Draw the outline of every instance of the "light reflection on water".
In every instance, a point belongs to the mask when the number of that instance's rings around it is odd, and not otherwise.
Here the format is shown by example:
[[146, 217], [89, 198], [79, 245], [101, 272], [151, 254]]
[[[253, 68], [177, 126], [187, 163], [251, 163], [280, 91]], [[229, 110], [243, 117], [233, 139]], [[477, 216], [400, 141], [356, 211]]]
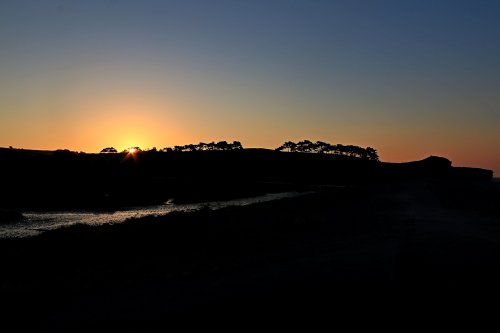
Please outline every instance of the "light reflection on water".
[[147, 216], [164, 215], [174, 211], [191, 211], [206, 207], [213, 209], [218, 209], [230, 206], [243, 206], [256, 203], [269, 201], [306, 194], [305, 193], [293, 192], [279, 193], [267, 194], [262, 196], [225, 201], [209, 202], [190, 204], [181, 204], [177, 205], [167, 202], [164, 204], [155, 206], [129, 207], [125, 209], [112, 212], [80, 212], [76, 211], [66, 212], [27, 212], [23, 213], [24, 219], [16, 223], [5, 225], [0, 225], [0, 238], [17, 238], [34, 236], [43, 232], [65, 226], [77, 224], [97, 225], [121, 223], [130, 218], [138, 218]]

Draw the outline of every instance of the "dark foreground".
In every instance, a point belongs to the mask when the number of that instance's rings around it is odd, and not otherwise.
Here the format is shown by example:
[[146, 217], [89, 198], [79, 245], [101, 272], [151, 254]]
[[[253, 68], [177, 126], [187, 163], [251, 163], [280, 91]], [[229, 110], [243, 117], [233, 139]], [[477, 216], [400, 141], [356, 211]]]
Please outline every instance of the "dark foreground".
[[5, 320], [20, 318], [23, 322], [50, 327], [68, 327], [102, 321], [123, 327], [145, 320], [169, 321], [185, 316], [192, 319], [206, 316], [223, 320], [243, 315], [255, 321], [264, 316], [294, 318], [362, 319], [369, 315], [386, 316], [416, 315], [428, 311], [441, 314], [451, 309], [476, 309], [489, 300], [497, 302], [500, 292], [500, 185], [492, 182], [452, 182], [432, 180], [420, 180], [412, 182], [324, 189], [320, 193], [245, 207], [228, 208], [217, 211], [203, 210], [192, 213], [174, 213], [167, 216], [133, 220], [120, 225], [97, 227], [77, 226], [46, 233], [31, 239], [1, 240], [2, 272], [0, 279], [1, 314]]
[[16, 219], [16, 213], [27, 211], [79, 210], [100, 211], [113, 211], [129, 206], [157, 205], [173, 198], [176, 203], [219, 201], [261, 195], [266, 193], [309, 190], [317, 185], [357, 185], [371, 183], [383, 183], [427, 177], [452, 180], [491, 180], [494, 173], [490, 170], [456, 167], [446, 158], [432, 156], [420, 161], [404, 163], [388, 163], [341, 155], [313, 153], [289, 153], [263, 149], [245, 149], [230, 151], [163, 152], [151, 151], [134, 154], [89, 154], [64, 151], [39, 151], [0, 148], [0, 173], [3, 177], [0, 189], [0, 223], [8, 223]]

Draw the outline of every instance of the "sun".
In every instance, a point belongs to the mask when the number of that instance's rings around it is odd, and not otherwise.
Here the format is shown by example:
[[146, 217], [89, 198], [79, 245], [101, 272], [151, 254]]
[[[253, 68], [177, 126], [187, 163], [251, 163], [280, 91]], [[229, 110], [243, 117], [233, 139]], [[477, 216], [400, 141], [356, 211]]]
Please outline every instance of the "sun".
[[142, 150], [138, 147], [131, 147], [126, 150], [128, 154], [135, 154], [141, 151]]
[[138, 147], [130, 147], [124, 151], [126, 154], [124, 158], [125, 160], [129, 160], [138, 161], [140, 154], [143, 151]]

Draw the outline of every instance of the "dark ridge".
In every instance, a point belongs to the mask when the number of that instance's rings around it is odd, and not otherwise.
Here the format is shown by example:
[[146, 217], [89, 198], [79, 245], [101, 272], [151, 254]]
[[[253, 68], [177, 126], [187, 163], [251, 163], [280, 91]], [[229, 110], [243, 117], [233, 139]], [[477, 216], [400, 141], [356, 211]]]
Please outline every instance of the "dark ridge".
[[479, 168], [456, 167], [454, 167], [451, 174], [452, 178], [466, 180], [479, 180], [488, 181], [493, 180], [493, 171]]
[[375, 314], [380, 318], [396, 317], [430, 308], [440, 314], [460, 307], [481, 304], [475, 297], [482, 294], [498, 299], [500, 273], [499, 184], [491, 181], [492, 171], [473, 168], [455, 168], [448, 159], [432, 156], [421, 161], [402, 163], [387, 163], [337, 154], [284, 152], [262, 149], [247, 149], [200, 151], [142, 151], [135, 154], [119, 153], [86, 154], [67, 151], [44, 152], [0, 149], [0, 170], [3, 177], [0, 199], [6, 217], [20, 218], [22, 209], [111, 209], [125, 205], [149, 204], [173, 198], [180, 202], [236, 197], [283, 190], [315, 190], [312, 194], [242, 207], [231, 207], [214, 211], [207, 208], [188, 213], [179, 212], [130, 220], [120, 224], [99, 226], [78, 225], [47, 232], [32, 238], [1, 240], [0, 311], [4, 318], [35, 323], [49, 328], [60, 327], [69, 332], [74, 325], [91, 320], [112, 324], [114, 329], [129, 328], [130, 321], [162, 320], [167, 324], [182, 315], [199, 321], [202, 316], [231, 318], [243, 314], [256, 318], [265, 315], [299, 318], [346, 316], [359, 320]]
[[446, 179], [491, 180], [493, 173], [489, 170], [473, 168], [454, 168], [446, 158], [432, 156], [421, 161], [405, 163], [387, 163], [345, 155], [318, 153], [284, 152], [265, 149], [247, 149], [192, 151], [140, 151], [134, 154], [120, 153], [87, 154], [61, 150], [51, 152], [16, 149], [0, 149], [0, 172], [3, 176], [3, 185], [0, 191], [0, 208], [18, 210], [77, 209], [100, 210], [111, 210], [126, 206], [158, 204], [173, 198], [178, 202], [188, 202], [220, 200], [284, 191], [305, 190], [324, 185], [350, 185], [408, 180], [428, 177]]

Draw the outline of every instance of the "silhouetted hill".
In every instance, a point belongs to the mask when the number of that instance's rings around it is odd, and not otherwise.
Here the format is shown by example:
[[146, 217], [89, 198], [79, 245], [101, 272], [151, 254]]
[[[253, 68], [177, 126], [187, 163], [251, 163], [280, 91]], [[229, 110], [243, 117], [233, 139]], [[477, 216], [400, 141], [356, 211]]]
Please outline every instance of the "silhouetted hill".
[[449, 160], [439, 157], [430, 157], [421, 161], [405, 163], [387, 163], [333, 154], [282, 152], [265, 149], [246, 149], [226, 151], [214, 151], [170, 152], [148, 151], [135, 153], [89, 154], [60, 150], [51, 152], [17, 149], [0, 149], [0, 172], [3, 178], [3, 186], [0, 194], [1, 206], [17, 209], [112, 209], [125, 205], [138, 205], [160, 203], [172, 197], [180, 201], [202, 201], [255, 195], [270, 192], [294, 190], [306, 190], [312, 187], [326, 185], [350, 185], [371, 182], [387, 182], [414, 179], [424, 177], [454, 179], [491, 180], [492, 172], [488, 170], [469, 168], [453, 168]]
[[230, 207], [214, 211], [206, 209], [133, 219], [120, 224], [99, 226], [78, 225], [47, 232], [32, 238], [0, 240], [3, 270], [0, 276], [0, 312], [7, 318], [24, 318], [47, 325], [73, 325], [74, 321], [103, 320], [128, 326], [130, 320], [160, 319], [167, 322], [181, 315], [197, 318], [202, 315], [231, 317], [242, 313], [309, 317], [321, 313], [328, 319], [334, 314], [349, 313], [357, 320], [374, 313], [384, 318], [437, 306], [436, 314], [452, 306], [477, 305], [476, 295], [498, 295], [500, 233], [498, 228], [500, 189], [489, 170], [453, 167], [450, 160], [432, 156], [421, 161], [402, 163], [385, 163], [337, 155], [279, 152], [263, 149], [225, 151], [157, 152], [94, 154], [73, 153], [68, 151], [44, 152], [0, 149], [2, 179], [1, 198], [8, 217], [21, 217], [14, 209], [112, 209], [121, 205], [159, 202], [173, 196], [181, 202], [250, 195], [271, 191], [315, 189], [305, 196], [241, 207]]
[[409, 179], [421, 177], [427, 177], [447, 179], [478, 180], [491, 181], [493, 178], [493, 171], [479, 168], [456, 167], [452, 167], [452, 162], [446, 158], [434, 156], [431, 156], [420, 161], [415, 161], [403, 163], [381, 163], [381, 176], [387, 179]]

